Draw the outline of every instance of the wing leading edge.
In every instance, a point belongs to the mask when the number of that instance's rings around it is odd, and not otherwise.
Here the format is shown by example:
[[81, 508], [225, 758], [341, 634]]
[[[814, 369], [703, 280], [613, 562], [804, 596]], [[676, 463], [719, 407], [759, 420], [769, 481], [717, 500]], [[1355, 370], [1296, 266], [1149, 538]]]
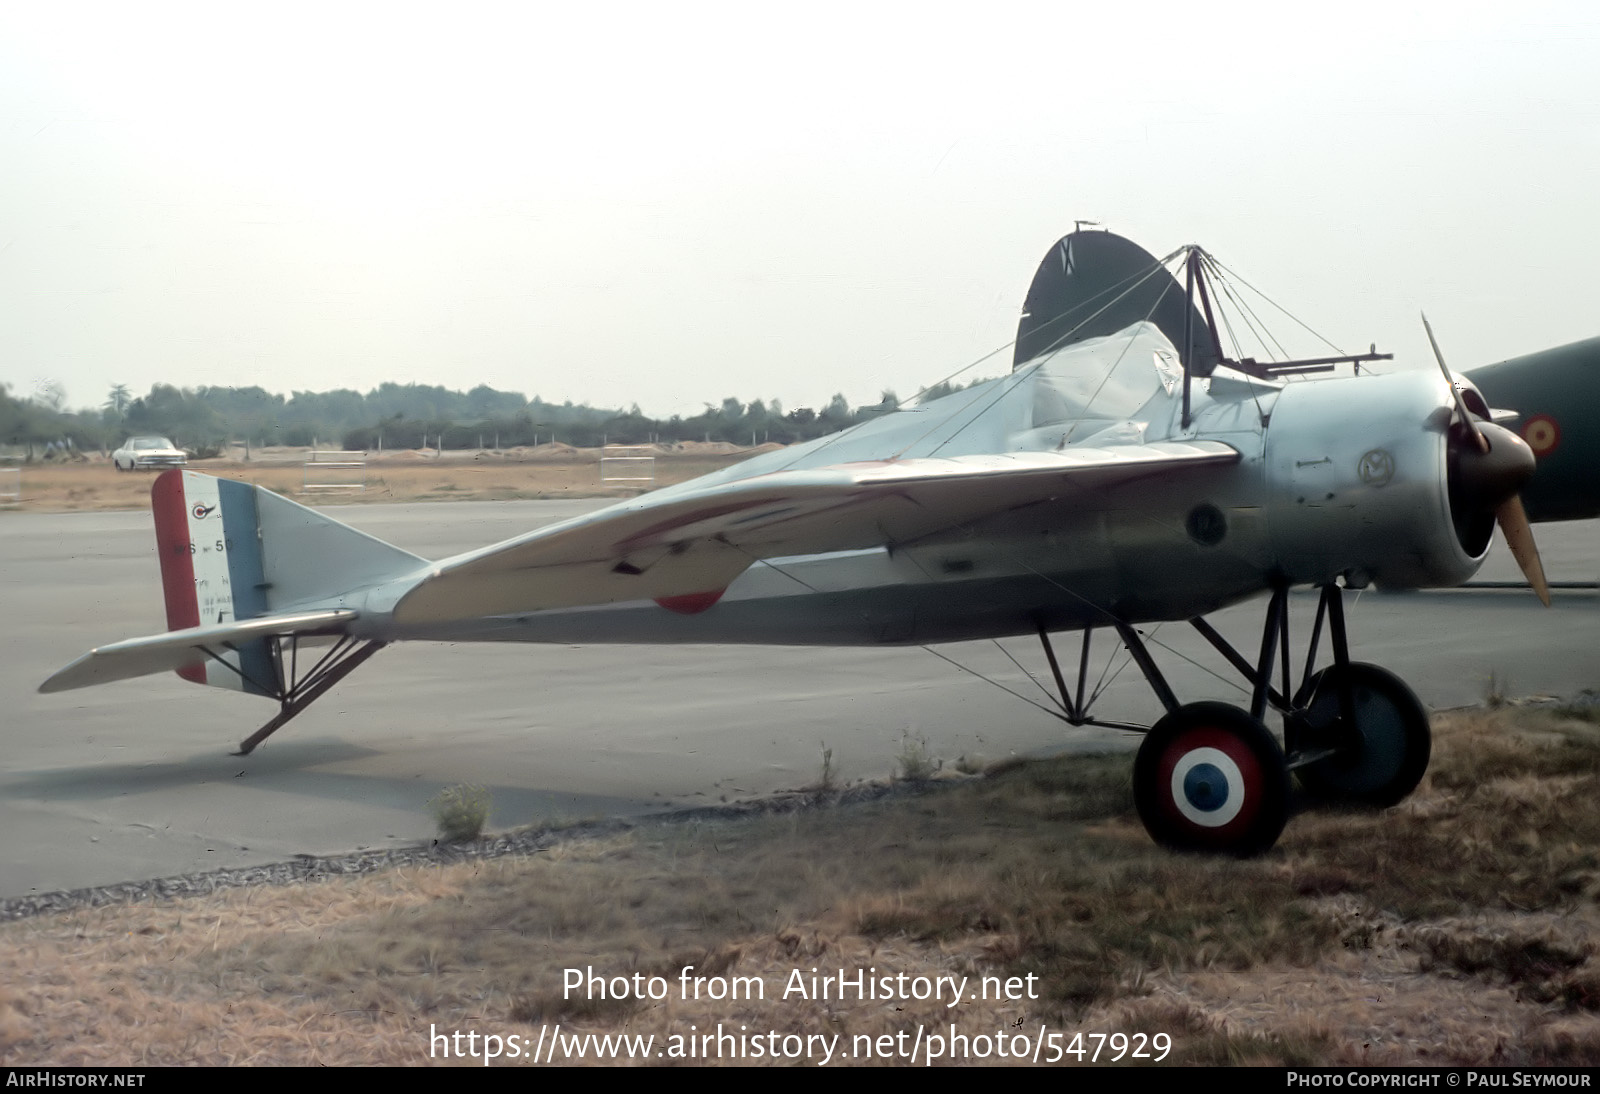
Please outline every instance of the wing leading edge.
[[722, 590], [756, 559], [905, 544], [960, 528], [982, 518], [1085, 491], [1114, 487], [1155, 474], [1237, 463], [1240, 453], [1221, 442], [1199, 441], [854, 463], [770, 473], [695, 491], [646, 496], [443, 562], [395, 600], [391, 617], [397, 625], [430, 623], [590, 604], [681, 596]]

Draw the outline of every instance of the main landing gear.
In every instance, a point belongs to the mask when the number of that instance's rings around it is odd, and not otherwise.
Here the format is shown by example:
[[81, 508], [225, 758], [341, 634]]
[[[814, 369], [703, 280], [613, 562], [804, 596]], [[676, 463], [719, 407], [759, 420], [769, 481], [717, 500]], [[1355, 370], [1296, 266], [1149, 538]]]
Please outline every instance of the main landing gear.
[[[1093, 628], [1085, 628], [1075, 696], [1069, 693], [1046, 630], [1038, 630], [1061, 696], [1062, 717], [1070, 723], [1146, 731], [1133, 768], [1135, 806], [1154, 841], [1173, 850], [1251, 856], [1271, 849], [1287, 822], [1291, 770], [1309, 796], [1318, 801], [1382, 807], [1399, 803], [1419, 784], [1429, 762], [1431, 739], [1427, 712], [1413, 692], [1397, 677], [1379, 666], [1350, 661], [1339, 585], [1323, 585], [1299, 689], [1290, 690], [1287, 588], [1275, 589], [1268, 604], [1259, 656], [1253, 665], [1200, 616], [1189, 621], [1252, 686], [1248, 710], [1217, 702], [1179, 703], [1136, 630], [1119, 619], [1112, 624], [1167, 712], [1152, 728], [1092, 718], [1083, 692]], [[1269, 705], [1283, 716], [1285, 745], [1281, 746], [1262, 720]], [[1333, 664], [1316, 671], [1318, 648], [1325, 624], [1331, 638]], [[1280, 669], [1280, 687], [1272, 686], [1275, 666]]]

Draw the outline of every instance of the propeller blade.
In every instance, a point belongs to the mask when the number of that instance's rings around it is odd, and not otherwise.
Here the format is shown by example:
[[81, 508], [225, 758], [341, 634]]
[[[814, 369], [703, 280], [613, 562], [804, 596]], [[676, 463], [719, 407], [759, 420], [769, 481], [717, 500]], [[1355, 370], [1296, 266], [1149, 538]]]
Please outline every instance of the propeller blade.
[[[1510, 549], [1524, 575], [1544, 606], [1550, 607], [1549, 589], [1536, 543], [1520, 497], [1513, 493], [1496, 507], [1495, 516]], [[1435, 357], [1446, 380], [1462, 424], [1484, 458], [1492, 452], [1489, 438], [1468, 410], [1464, 398], [1445, 361], [1429, 322], [1424, 312], [1421, 318]], [[1498, 482], [1509, 484], [1506, 477], [1516, 473], [1515, 450], [1526, 446], [1515, 435], [1491, 425], [1491, 430], [1515, 443], [1502, 446], [1505, 450], [1502, 458], [1474, 465], [1472, 478], [1481, 490], [1489, 489], [1491, 497], [1500, 491], [1493, 486]], [[1525, 455], [1523, 461], [1527, 465], [1520, 478], [1510, 481], [1523, 481], [1532, 471], [1532, 463]]]
[[1476, 426], [1473, 416], [1469, 412], [1462, 395], [1445, 361], [1425, 314], [1423, 312], [1422, 320], [1434, 354], [1456, 404], [1457, 411], [1466, 430], [1474, 439], [1481, 452], [1489, 451], [1489, 443]]
[[1525, 510], [1518, 496], [1512, 495], [1496, 509], [1496, 518], [1508, 545], [1520, 568], [1544, 606], [1550, 607], [1549, 590], [1541, 560]]

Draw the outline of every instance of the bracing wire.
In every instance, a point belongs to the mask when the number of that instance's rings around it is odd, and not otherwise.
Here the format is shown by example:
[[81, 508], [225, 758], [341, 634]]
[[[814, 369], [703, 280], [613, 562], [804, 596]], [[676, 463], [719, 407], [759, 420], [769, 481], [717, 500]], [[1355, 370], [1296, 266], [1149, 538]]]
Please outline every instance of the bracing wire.
[[[1139, 270], [1068, 309], [1036, 328], [1034, 333], [1038, 333], [1063, 320], [1102, 297], [1127, 285], [1126, 289], [1055, 339], [1040, 355], [1057, 350], [1064, 340], [1115, 304], [1162, 268], [1174, 256], [1170, 255], [1157, 261], [1147, 268]], [[911, 402], [1016, 345], [1018, 340], [1012, 339], [952, 373], [922, 388], [907, 398], [906, 402]]]
[[[1060, 718], [1064, 716], [1062, 712], [1044, 705], [1029, 697], [940, 652], [927, 644], [918, 644], [920, 648], [956, 667], [1054, 717]], [[761, 559], [735, 544], [729, 544], [756, 562], [761, 563], [813, 593], [821, 592], [816, 586], [769, 559]], [[1044, 691], [1043, 686], [1024, 669], [1025, 675]], [[870, 624], [870, 618], [863, 613], [862, 619]], [[1051, 697], [1047, 690], [1046, 697]]]
[[[1270, 352], [1269, 341], [1281, 358], [1287, 360], [1292, 356], [1271, 332], [1269, 328], [1241, 297], [1234, 293], [1231, 286], [1225, 279], [1217, 275], [1217, 282], [1228, 297], [1241, 311], [1243, 319], [1265, 351]], [[1213, 274], [1217, 273], [1213, 267]]]
[[[1253, 321], [1253, 314], [1234, 293], [1231, 286], [1225, 282], [1218, 280], [1215, 284], [1219, 292], [1218, 305], [1225, 299], [1238, 308], [1241, 322], [1255, 339], [1263, 354], [1272, 359], [1287, 359], [1288, 355], [1274, 338], [1269, 345], [1268, 336]], [[1228, 312], [1219, 306], [1217, 312], [1239, 357], [1247, 356], [1245, 348], [1233, 328]]]
[[[1165, 268], [1165, 264], [1172, 256], [1157, 261], [1138, 275], [1137, 279], [1122, 292], [1060, 336], [1043, 352], [1034, 358], [1036, 363], [1060, 350], [1064, 341]], [[1031, 374], [1031, 370], [1017, 370], [995, 395], [973, 413], [970, 418], [937, 444], [929, 454], [937, 453], [985, 415]], [[950, 422], [935, 422], [926, 431], [903, 446], [896, 455], [901, 455]], [[1144, 318], [1147, 322], [1173, 285], [1169, 280]], [[1121, 361], [1120, 355], [1107, 371], [1095, 393], [1096, 397]], [[1118, 285], [1131, 281], [1135, 275], [1131, 275]], [[1096, 298], [1105, 294], [1109, 289], [1096, 294]], [[1092, 396], [1084, 410], [1094, 402]]]
[[[1101, 296], [1137, 277], [1136, 282], [1071, 328], [1057, 337], [1038, 356], [1042, 356], [1057, 350], [1075, 333], [1131, 293], [1159, 271], [1165, 270], [1167, 264], [1184, 251], [1180, 249], [1154, 262], [1147, 268], [1090, 297], [1077, 307], [1084, 306]], [[1040, 326], [1040, 330], [1064, 318], [1078, 308], [1074, 307]]]
[[991, 639], [992, 644], [1026, 676], [1053, 702], [1065, 711], [1065, 707], [1058, 696], [1052, 692], [1029, 670], [1008, 650], [996, 639]]
[[[1068, 434], [1069, 438], [1079, 424], [1088, 417], [1088, 412], [1132, 346], [1132, 339], [1129, 339], [1119, 356], [1105, 372], [1094, 392], [1084, 405], [1083, 412]], [[1169, 280], [1146, 314], [1143, 321], [1148, 322], [1159, 306], [1167, 293], [1176, 285], [1175, 280]]]
[[1338, 353], [1342, 355], [1345, 351], [1305, 323], [1252, 284], [1223, 264], [1207, 255], [1211, 262], [1219, 269], [1226, 272], [1229, 276], [1256, 294], [1302, 328]]
[[1019, 692], [950, 657], [929, 645], [923, 644], [919, 647], [949, 664], [982, 680], [1054, 717], [1062, 718], [1063, 714], [1055, 709], [1040, 703], [1030, 697]]
[[1145, 636], [1146, 640], [1179, 658], [1194, 667], [1201, 670], [1242, 693], [1249, 694], [1251, 689], [1246, 688], [1237, 681], [1224, 676], [1213, 669], [1154, 637], [1154, 630], [1149, 635]]

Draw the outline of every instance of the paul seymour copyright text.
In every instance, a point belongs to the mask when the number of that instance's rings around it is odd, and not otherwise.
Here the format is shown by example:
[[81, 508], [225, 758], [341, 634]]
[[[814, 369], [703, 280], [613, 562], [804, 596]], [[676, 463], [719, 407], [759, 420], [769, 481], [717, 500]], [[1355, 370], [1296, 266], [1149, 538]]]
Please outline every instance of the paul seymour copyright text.
[[[1066, 1032], [1019, 1016], [1001, 1026], [961, 1022], [953, 1016], [949, 1023], [907, 1022], [904, 1028], [871, 1034], [799, 1033], [753, 1028], [746, 1022], [683, 1023], [669, 1032], [597, 1034], [546, 1023], [533, 1031], [495, 1033], [430, 1028], [428, 1056], [496, 1063], [554, 1064], [584, 1059], [718, 1061], [811, 1061], [821, 1065], [839, 1062], [882, 1060], [924, 1064], [993, 1060], [1057, 1063], [1161, 1062], [1172, 1052], [1173, 1040], [1168, 1034]], [[932, 1003], [948, 1011], [964, 1003], [1024, 1003], [1039, 999], [1039, 976], [920, 975], [866, 968], [794, 968], [778, 984], [759, 976], [701, 975], [689, 965], [675, 977], [645, 974], [607, 975], [591, 967], [563, 969], [562, 1000], [651, 1004], [710, 1002], [792, 1004], [815, 1002], [886, 1004], [885, 1013], [897, 1013], [905, 1004]]]
[[1313, 1072], [1290, 1070], [1286, 1073], [1285, 1086], [1296, 1088], [1385, 1088], [1402, 1087], [1479, 1089], [1492, 1088], [1552, 1088], [1556, 1087], [1591, 1088], [1591, 1075], [1585, 1072], [1506, 1068], [1487, 1070], [1463, 1068], [1405, 1072], [1352, 1070]]

